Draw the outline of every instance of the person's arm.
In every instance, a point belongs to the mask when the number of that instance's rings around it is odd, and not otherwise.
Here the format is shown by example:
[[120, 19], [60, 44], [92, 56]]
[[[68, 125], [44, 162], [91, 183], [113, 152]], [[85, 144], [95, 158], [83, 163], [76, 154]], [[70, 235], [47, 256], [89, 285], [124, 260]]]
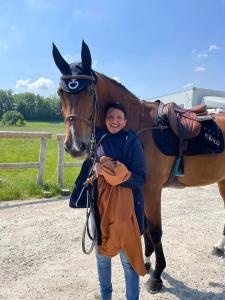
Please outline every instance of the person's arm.
[[128, 163], [127, 168], [131, 171], [131, 175], [129, 179], [120, 184], [122, 186], [128, 188], [135, 189], [139, 189], [144, 185], [146, 178], [146, 166], [144, 156], [143, 146], [139, 140], [135, 140], [132, 144], [132, 148], [129, 153], [128, 159]]

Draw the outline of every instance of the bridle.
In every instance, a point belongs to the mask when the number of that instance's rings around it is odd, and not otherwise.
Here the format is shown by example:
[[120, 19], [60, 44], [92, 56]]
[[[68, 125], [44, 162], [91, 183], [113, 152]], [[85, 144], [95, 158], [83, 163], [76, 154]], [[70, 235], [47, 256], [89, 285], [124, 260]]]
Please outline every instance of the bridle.
[[97, 78], [96, 74], [92, 71], [92, 75], [62, 75], [60, 79], [63, 80], [67, 80], [71, 81], [68, 84], [70, 88], [71, 92], [71, 94], [77, 94], [82, 91], [83, 91], [83, 89], [78, 92], [76, 90], [77, 84], [78, 86], [78, 80], [89, 80], [90, 82], [85, 88], [93, 83], [94, 87], [89, 90], [89, 95], [92, 99], [92, 112], [89, 118], [87, 119], [83, 117], [79, 114], [78, 113], [70, 114], [65, 117], [65, 124], [68, 120], [70, 124], [70, 130], [72, 139], [75, 140], [74, 124], [76, 119], [80, 121], [85, 122], [91, 129], [91, 137], [88, 144], [87, 149], [88, 158], [94, 160], [95, 156], [96, 142], [95, 132], [96, 116], [98, 114], [99, 110], [99, 104], [95, 88], [97, 80]]

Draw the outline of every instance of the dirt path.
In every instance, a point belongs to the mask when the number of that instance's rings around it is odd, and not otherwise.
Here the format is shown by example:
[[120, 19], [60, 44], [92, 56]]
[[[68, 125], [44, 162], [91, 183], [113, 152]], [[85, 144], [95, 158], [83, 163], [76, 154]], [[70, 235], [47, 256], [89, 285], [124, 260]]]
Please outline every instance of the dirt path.
[[[88, 256], [83, 254], [81, 248], [81, 234], [83, 226], [85, 213], [83, 209], [79, 210], [69, 209], [67, 200], [53, 200], [37, 201], [24, 201], [4, 202], [0, 204], [0, 296], [0, 300], [35, 299], [79, 299], [98, 299], [98, 286], [97, 282], [94, 253]], [[163, 275], [164, 287], [161, 293], [154, 295], [149, 294], [143, 285], [148, 279], [147, 275], [141, 279], [141, 299], [225, 299], [225, 258], [211, 255], [212, 246], [220, 239], [225, 221], [223, 203], [218, 193], [217, 188], [213, 186], [180, 190], [164, 189], [163, 194], [163, 225], [164, 233], [163, 240], [164, 250], [167, 261], [167, 267]], [[123, 272], [118, 258], [113, 258], [113, 274], [114, 300], [125, 299], [124, 290]]]

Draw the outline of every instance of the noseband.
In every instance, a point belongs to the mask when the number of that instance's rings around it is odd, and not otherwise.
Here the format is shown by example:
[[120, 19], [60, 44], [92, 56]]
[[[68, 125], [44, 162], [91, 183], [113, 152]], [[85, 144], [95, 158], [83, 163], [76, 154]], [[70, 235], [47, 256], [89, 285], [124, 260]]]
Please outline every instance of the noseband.
[[[69, 115], [65, 117], [65, 124], [68, 120], [70, 123], [70, 125], [72, 137], [74, 140], [74, 130], [72, 122], [76, 119], [77, 119], [86, 123], [91, 129], [91, 138], [88, 144], [88, 157], [93, 160], [94, 160], [95, 156], [96, 142], [95, 133], [96, 113], [98, 113], [99, 109], [98, 108], [98, 102], [96, 93], [95, 89], [95, 85], [97, 81], [97, 78], [94, 72], [93, 75], [65, 75], [61, 76], [60, 80], [70, 80], [70, 89], [76, 88], [78, 81], [76, 80], [89, 80], [92, 82], [88, 85], [94, 83], [94, 88], [90, 89], [89, 94], [89, 95], [92, 99], [93, 107], [91, 116], [87, 119], [76, 113], [74, 114], [69, 114]], [[71, 94], [77, 94], [76, 90]]]

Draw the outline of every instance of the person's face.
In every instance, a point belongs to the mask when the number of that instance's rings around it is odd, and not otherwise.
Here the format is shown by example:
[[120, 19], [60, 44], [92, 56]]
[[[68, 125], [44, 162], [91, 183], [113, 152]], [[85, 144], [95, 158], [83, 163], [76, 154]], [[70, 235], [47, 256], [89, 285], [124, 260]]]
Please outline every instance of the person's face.
[[110, 108], [107, 112], [106, 117], [106, 126], [108, 130], [111, 134], [114, 134], [118, 132], [123, 129], [126, 125], [127, 120], [125, 118], [124, 112], [118, 109], [114, 108]]

